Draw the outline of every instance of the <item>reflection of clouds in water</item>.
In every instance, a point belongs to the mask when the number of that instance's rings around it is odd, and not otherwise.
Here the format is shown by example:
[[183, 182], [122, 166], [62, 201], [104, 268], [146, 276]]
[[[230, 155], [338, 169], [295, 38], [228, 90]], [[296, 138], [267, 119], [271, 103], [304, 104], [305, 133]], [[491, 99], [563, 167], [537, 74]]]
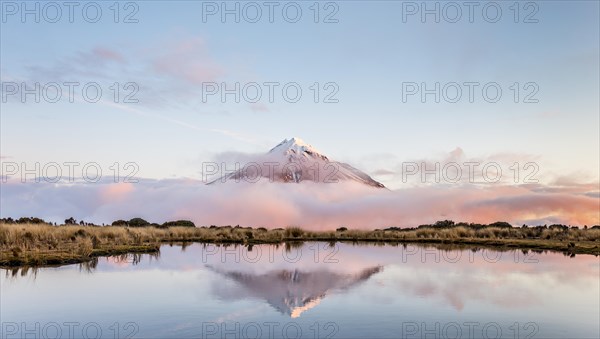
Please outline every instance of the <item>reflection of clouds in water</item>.
[[[164, 270], [205, 272], [205, 265], [210, 265], [219, 275], [231, 273], [232, 277], [226, 280], [212, 280], [214, 284], [212, 291], [215, 297], [230, 300], [236, 300], [251, 297], [271, 301], [286, 314], [291, 315], [289, 305], [296, 307], [308, 307], [317, 303], [322, 291], [330, 291], [339, 288], [340, 284], [349, 283], [346, 277], [355, 277], [363, 271], [372, 267], [384, 266], [386, 270], [367, 282], [374, 287], [360, 293], [367, 293], [372, 302], [383, 303], [391, 302], [390, 295], [418, 296], [462, 310], [470, 303], [476, 302], [514, 309], [540, 306], [546, 302], [545, 295], [555, 295], [555, 290], [575, 294], [579, 291], [588, 291], [591, 286], [597, 286], [600, 270], [598, 257], [583, 255], [570, 258], [558, 253], [529, 253], [525, 255], [521, 250], [501, 252], [489, 250], [453, 250], [447, 253], [430, 246], [357, 246], [346, 243], [337, 243], [334, 250], [325, 248], [326, 243], [305, 243], [301, 248], [293, 248], [286, 254], [286, 246], [254, 245], [250, 254], [246, 246], [234, 246], [218, 248], [200, 244], [191, 244], [184, 253], [178, 246], [162, 246], [160, 261], [144, 259], [136, 266], [120, 267], [122, 263], [100, 261], [101, 270], [117, 270], [130, 269], [139, 270], [160, 268]], [[340, 282], [322, 285], [306, 294], [291, 289], [291, 295], [297, 296], [297, 300], [279, 301], [267, 295], [270, 291], [285, 296], [288, 292], [285, 285], [269, 289], [261, 290], [261, 286], [255, 286], [260, 279], [272, 278], [273, 272], [296, 272], [307, 274], [320, 275], [320, 279]], [[324, 262], [325, 256], [332, 254], [337, 263]], [[315, 258], [315, 244], [321, 244], [319, 255]], [[238, 279], [248, 283], [244, 288], [231, 272], [236, 272]], [[444, 259], [458, 257], [459, 261], [453, 262]], [[259, 261], [254, 259], [260, 251]], [[437, 253], [439, 263], [432, 253]], [[203, 273], [199, 279], [207, 279]], [[254, 258], [250, 262], [244, 258]]]
[[209, 268], [237, 283], [232, 285], [215, 284], [214, 292], [223, 299], [252, 298], [264, 300], [280, 312], [288, 315], [292, 318], [297, 318], [304, 312], [318, 305], [328, 294], [346, 290], [367, 280], [373, 275], [382, 271], [381, 265], [365, 269], [356, 274], [342, 274], [324, 270], [307, 271], [293, 270], [275, 270], [263, 274], [243, 273], [235, 271], [223, 271], [213, 267]]
[[[597, 257], [581, 255], [572, 258], [550, 253], [536, 255], [537, 263], [514, 262], [514, 252], [503, 252], [497, 263], [485, 262], [481, 251], [475, 252], [471, 261], [468, 254], [473, 251], [453, 251], [449, 254], [463, 254], [457, 263], [443, 261], [442, 251], [430, 248], [427, 253], [439, 253], [440, 263], [431, 254], [422, 262], [423, 247], [383, 246], [354, 246], [348, 243], [338, 244], [337, 263], [316, 262], [307, 242], [302, 248], [304, 256], [296, 263], [283, 261], [278, 251], [272, 264], [267, 258], [256, 263], [241, 260], [236, 263], [231, 255], [222, 263], [220, 256], [214, 256], [206, 262], [202, 261], [203, 244], [190, 244], [184, 253], [179, 246], [163, 245], [158, 261], [145, 254], [136, 265], [127, 262], [130, 258], [100, 258], [91, 275], [85, 267], [78, 265], [32, 270], [9, 270], [0, 274], [3, 308], [9, 310], [6, 321], [47, 322], [68, 319], [84, 322], [103, 321], [108, 326], [118, 319], [139, 322], [141, 337], [179, 338], [200, 336], [203, 324], [213, 322], [219, 337], [227, 330], [256, 322], [266, 335], [264, 322], [278, 322], [280, 330], [284, 323], [297, 323], [304, 329], [315, 322], [331, 321], [340, 325], [340, 337], [367, 337], [370, 332], [382, 337], [398, 337], [402, 322], [413, 321], [431, 328], [433, 323], [498, 322], [506, 335], [513, 336], [508, 327], [515, 323], [535, 322], [539, 325], [541, 337], [598, 337], [599, 299], [598, 279], [600, 262]], [[56, 305], [68, 305], [60, 314], [56, 314]], [[367, 269], [381, 266], [383, 270], [376, 274]]]
[[[521, 250], [501, 252], [487, 250], [474, 252], [470, 251], [462, 251], [462, 257], [456, 262], [449, 262], [440, 254], [438, 263], [430, 250], [410, 256], [405, 256], [406, 260], [402, 260], [387, 249], [383, 248], [373, 248], [370, 252], [378, 252], [386, 268], [385, 278], [375, 282], [384, 285], [386, 289], [374, 289], [370, 290], [377, 299], [383, 300], [390, 292], [408, 295], [415, 295], [450, 305], [457, 310], [463, 310], [467, 303], [474, 302], [489, 304], [507, 308], [524, 308], [544, 305], [548, 300], [547, 295], [553, 295], [558, 290], [568, 292], [589, 290], [589, 286], [597, 285], [600, 271], [600, 262], [597, 257], [580, 255], [573, 259], [558, 253], [548, 253], [525, 256]], [[446, 257], [456, 258], [454, 254]], [[488, 260], [484, 258], [498, 258], [493, 260]]]
[[443, 304], [448, 304], [457, 310], [463, 310], [466, 303], [476, 301], [511, 308], [524, 307], [541, 303], [544, 293], [532, 285], [533, 281], [521, 273], [510, 274], [496, 273], [492, 270], [459, 271], [452, 272], [415, 269], [411, 267], [410, 269], [402, 268], [391, 269], [391, 275], [388, 279], [392, 289], [397, 290], [404, 294], [412, 294], [439, 301]]
[[[507, 308], [538, 306], [543, 305], [547, 300], [546, 296], [559, 289], [567, 292], [586, 289], [598, 283], [599, 269], [599, 261], [597, 257], [580, 255], [572, 259], [559, 253], [524, 253], [520, 250], [500, 252], [491, 250], [474, 250], [451, 251], [444, 255], [442, 251], [429, 246], [397, 247], [354, 246], [347, 244], [339, 244], [340, 248], [338, 258], [341, 265], [348, 269], [364, 267], [371, 265], [383, 265], [390, 270], [372, 282], [378, 287], [382, 284], [386, 287], [380, 290], [384, 295], [381, 299], [389, 298], [390, 293], [413, 294], [450, 305], [460, 311], [470, 302], [489, 304]], [[367, 290], [375, 295], [378, 288]], [[456, 262], [443, 258], [460, 258]], [[432, 253], [437, 253], [438, 263]]]

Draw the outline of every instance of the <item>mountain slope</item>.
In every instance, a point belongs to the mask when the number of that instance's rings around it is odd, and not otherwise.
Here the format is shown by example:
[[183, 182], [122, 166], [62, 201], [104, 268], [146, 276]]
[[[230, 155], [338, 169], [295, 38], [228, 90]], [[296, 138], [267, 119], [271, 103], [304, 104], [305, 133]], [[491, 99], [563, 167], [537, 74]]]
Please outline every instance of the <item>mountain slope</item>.
[[229, 181], [236, 181], [255, 182], [264, 178], [272, 182], [297, 183], [303, 181], [310, 181], [322, 183], [335, 183], [347, 181], [351, 181], [379, 188], [386, 188], [383, 184], [378, 182], [365, 173], [347, 164], [333, 161], [299, 138], [292, 138], [284, 140], [268, 152], [265, 156], [248, 163], [241, 168], [209, 183], [210, 184]]

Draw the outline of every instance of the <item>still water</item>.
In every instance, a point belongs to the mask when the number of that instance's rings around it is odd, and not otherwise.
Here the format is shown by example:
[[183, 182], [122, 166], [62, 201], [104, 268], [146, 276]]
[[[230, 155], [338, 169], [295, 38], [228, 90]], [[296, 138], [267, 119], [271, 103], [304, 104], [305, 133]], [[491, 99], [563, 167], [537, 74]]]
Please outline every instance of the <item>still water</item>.
[[292, 245], [218, 246], [206, 244], [162, 245], [159, 255], [135, 255], [101, 258], [89, 264], [24, 270], [0, 270], [2, 338], [8, 338], [109, 338], [122, 337], [145, 338], [406, 338], [600, 338], [600, 258], [587, 255], [568, 257], [563, 254], [408, 246], [306, 243]]

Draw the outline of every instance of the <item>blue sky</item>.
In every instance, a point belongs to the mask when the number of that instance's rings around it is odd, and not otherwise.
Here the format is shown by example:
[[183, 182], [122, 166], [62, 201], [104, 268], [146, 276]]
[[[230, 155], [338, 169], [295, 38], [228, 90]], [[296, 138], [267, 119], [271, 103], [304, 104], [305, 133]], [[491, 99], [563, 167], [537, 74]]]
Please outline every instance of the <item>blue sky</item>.
[[[423, 24], [418, 16], [408, 16], [405, 24], [402, 19], [404, 1], [335, 1], [337, 23], [314, 23], [311, 2], [297, 2], [304, 12], [298, 23], [287, 23], [276, 9], [273, 23], [269, 23], [264, 12], [259, 23], [220, 21], [216, 15], [202, 21], [204, 1], [137, 1], [136, 23], [113, 23], [112, 2], [98, 2], [104, 13], [98, 23], [87, 23], [76, 9], [73, 23], [68, 22], [65, 12], [59, 23], [35, 22], [30, 15], [23, 23], [18, 15], [7, 15], [4, 0], [0, 58], [3, 83], [98, 82], [104, 90], [102, 100], [94, 104], [85, 102], [25, 103], [9, 99], [1, 104], [1, 156], [12, 161], [36, 162], [95, 161], [106, 167], [115, 162], [137, 162], [143, 178], [199, 177], [200, 164], [225, 151], [264, 152], [283, 139], [297, 135], [335, 159], [346, 161], [370, 173], [383, 169], [397, 171], [401, 161], [442, 158], [459, 146], [469, 158], [510, 154], [509, 163], [534, 158], [540, 165], [540, 172], [551, 178], [564, 176], [585, 181], [598, 181], [599, 166], [599, 6], [597, 1], [537, 1], [536, 23], [522, 23], [530, 9], [521, 1], [519, 23], [514, 22], [513, 2], [499, 2], [503, 14], [497, 23], [488, 23], [476, 8], [473, 24], [468, 22], [465, 12], [459, 23], [435, 22], [430, 15]], [[289, 104], [276, 95], [276, 102], [236, 103], [230, 98], [223, 104], [216, 97], [202, 103], [202, 82], [250, 83], [257, 82], [299, 83], [304, 92], [301, 101]], [[464, 98], [457, 103], [421, 101], [415, 96], [402, 103], [402, 82], [433, 83], [496, 82], [504, 91], [500, 102], [488, 103], [479, 95], [472, 104]], [[108, 87], [114, 82], [139, 84], [138, 104], [113, 103]], [[337, 83], [336, 103], [313, 103], [309, 87], [314, 83]], [[511, 84], [537, 83], [536, 103], [512, 102]], [[381, 178], [389, 186], [402, 187], [396, 178]], [[132, 8], [121, 8], [120, 21]], [[321, 1], [321, 14], [328, 13]]]

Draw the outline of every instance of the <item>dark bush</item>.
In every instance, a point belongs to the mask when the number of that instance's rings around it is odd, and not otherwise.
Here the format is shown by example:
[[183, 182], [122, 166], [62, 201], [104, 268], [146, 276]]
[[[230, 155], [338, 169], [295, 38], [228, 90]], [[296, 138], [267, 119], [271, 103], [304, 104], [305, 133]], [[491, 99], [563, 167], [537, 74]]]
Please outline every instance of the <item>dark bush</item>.
[[140, 227], [149, 226], [150, 224], [149, 222], [141, 218], [133, 218], [129, 220], [128, 225], [130, 227]]
[[506, 222], [499, 221], [488, 225], [488, 226], [492, 227], [507, 228], [512, 228], [512, 225]]
[[22, 217], [18, 219], [17, 218], [16, 223], [21, 224], [43, 224], [48, 223], [42, 219], [34, 217]]
[[185, 227], [195, 227], [195, 225], [192, 221], [186, 220], [179, 220], [175, 221], [170, 221], [163, 223], [162, 227], [163, 226], [168, 227], [174, 226]]
[[442, 221], [438, 221], [432, 226], [437, 227], [450, 227], [454, 225], [455, 224], [454, 221], [450, 220], [444, 220]]

